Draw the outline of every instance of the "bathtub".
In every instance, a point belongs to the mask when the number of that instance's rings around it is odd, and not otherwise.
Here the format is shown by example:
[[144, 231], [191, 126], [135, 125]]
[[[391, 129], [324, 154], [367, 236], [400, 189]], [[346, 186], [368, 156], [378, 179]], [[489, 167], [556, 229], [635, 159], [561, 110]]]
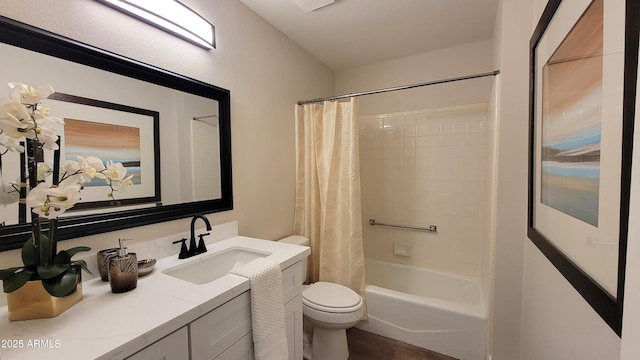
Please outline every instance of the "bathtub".
[[370, 259], [365, 259], [365, 279], [367, 284], [365, 292], [368, 314], [368, 319], [361, 322], [355, 327], [374, 333], [460, 359], [471, 360], [485, 360], [487, 316], [480, 283], [473, 279], [411, 266], [402, 265]]

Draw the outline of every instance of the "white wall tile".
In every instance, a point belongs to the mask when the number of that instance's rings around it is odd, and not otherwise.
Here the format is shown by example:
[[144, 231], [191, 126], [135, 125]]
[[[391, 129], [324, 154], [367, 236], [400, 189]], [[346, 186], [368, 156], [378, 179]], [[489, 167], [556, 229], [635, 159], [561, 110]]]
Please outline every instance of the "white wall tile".
[[[363, 214], [367, 214], [365, 221], [365, 253], [367, 257], [425, 267], [462, 274], [479, 276], [486, 233], [482, 231], [482, 210], [481, 195], [486, 187], [485, 181], [487, 177], [485, 163], [490, 147], [486, 146], [486, 130], [484, 124], [487, 108], [486, 104], [371, 116], [367, 116], [360, 125], [361, 152], [366, 149], [367, 155], [361, 155]], [[378, 221], [419, 226], [438, 225], [438, 234], [367, 226], [369, 215]], [[410, 242], [413, 247], [413, 256], [409, 258], [395, 256], [392, 252], [392, 242], [399, 239]]]

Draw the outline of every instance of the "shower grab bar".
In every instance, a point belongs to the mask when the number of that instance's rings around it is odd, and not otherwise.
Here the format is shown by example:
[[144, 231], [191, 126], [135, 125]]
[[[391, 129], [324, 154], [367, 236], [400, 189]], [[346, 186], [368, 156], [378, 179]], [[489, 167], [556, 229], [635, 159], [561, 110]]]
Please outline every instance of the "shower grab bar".
[[209, 118], [218, 118], [218, 116], [217, 114], [213, 114], [211, 115], [195, 116], [191, 119], [193, 120], [197, 120], [196, 121]]
[[387, 224], [378, 222], [377, 223], [375, 219], [369, 219], [369, 225], [375, 226], [376, 225], [389, 227], [393, 227], [407, 229], [423, 231], [432, 232], [437, 232], [437, 226], [435, 225], [430, 225], [429, 227], [425, 227], [409, 226], [403, 225]]

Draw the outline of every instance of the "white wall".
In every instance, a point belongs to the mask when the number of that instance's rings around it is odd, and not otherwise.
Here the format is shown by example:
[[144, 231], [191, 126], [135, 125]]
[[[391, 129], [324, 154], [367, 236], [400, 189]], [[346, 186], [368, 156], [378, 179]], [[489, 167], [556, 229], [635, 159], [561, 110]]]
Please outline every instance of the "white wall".
[[487, 242], [486, 246], [481, 249], [481, 278], [488, 311], [487, 333], [487, 354], [490, 355], [490, 348], [493, 323], [493, 301], [495, 250], [497, 201], [496, 203], [497, 185], [497, 180], [498, 140], [497, 142], [500, 105], [499, 107], [501, 75], [498, 75], [495, 80], [488, 106], [486, 147], [484, 152], [487, 171], [484, 192], [484, 196], [485, 210], [482, 221], [483, 226], [482, 231], [483, 235]]
[[[333, 72], [237, 0], [184, 0], [186, 4], [202, 14], [216, 26], [217, 49], [207, 51], [114, 10], [96, 1], [74, 0], [28, 0], [22, 1], [0, 0], [0, 14], [122, 55], [231, 90], [231, 109], [234, 210], [208, 215], [214, 224], [238, 219], [241, 234], [275, 240], [292, 232], [295, 174], [294, 145], [294, 105], [297, 100], [331, 95], [333, 91]], [[188, 230], [189, 219], [176, 221], [61, 242], [61, 249], [78, 244], [91, 246], [95, 250], [115, 246], [118, 237], [132, 238], [140, 242]], [[0, 252], [0, 269], [21, 262], [18, 251]]]
[[498, 78], [498, 94], [496, 146], [496, 158], [495, 237], [493, 247], [493, 277], [492, 312], [490, 316], [490, 352], [495, 360], [512, 360], [520, 358], [520, 330], [521, 322], [523, 245], [526, 240], [526, 206], [527, 116], [528, 48], [529, 24], [531, 20], [530, 4], [526, 2], [500, 1], [494, 31], [494, 65], [502, 72]]
[[[335, 94], [350, 93], [418, 83], [492, 71], [492, 40], [485, 40], [454, 47], [360, 67], [343, 70], [336, 73], [335, 84]], [[486, 102], [488, 101], [493, 77], [464, 81], [451, 83], [360, 97], [360, 115], [367, 115], [418, 110], [427, 108]]]
[[501, 93], [500, 101], [497, 216], [494, 299], [492, 338], [493, 360], [532, 359], [619, 359], [620, 340], [561, 275], [531, 243], [526, 237], [527, 183], [528, 77], [528, 41], [547, 1], [541, 0], [518, 2], [502, 1], [497, 24], [500, 45], [496, 49], [496, 59], [502, 72]]
[[522, 317], [522, 346], [520, 359], [527, 360], [547, 359], [551, 360], [572, 359], [614, 360], [620, 357], [620, 339], [596, 313], [590, 306], [531, 242], [525, 242], [525, 260]]

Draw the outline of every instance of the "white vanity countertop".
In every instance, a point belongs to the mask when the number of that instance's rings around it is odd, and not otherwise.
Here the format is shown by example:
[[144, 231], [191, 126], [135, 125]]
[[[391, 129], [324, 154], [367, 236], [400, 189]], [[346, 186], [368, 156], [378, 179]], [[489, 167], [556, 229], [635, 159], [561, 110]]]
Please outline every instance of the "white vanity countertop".
[[237, 236], [208, 245], [208, 252], [188, 259], [179, 260], [176, 255], [159, 259], [153, 272], [138, 279], [137, 288], [129, 292], [117, 294], [112, 293], [108, 282], [101, 281], [100, 277], [83, 282], [83, 300], [55, 318], [12, 322], [8, 322], [8, 311], [6, 306], [0, 308], [0, 360], [23, 359], [123, 359], [200, 317], [250, 288], [248, 279], [230, 274], [204, 285], [196, 285], [162, 273], [164, 269], [201, 258], [229, 247], [237, 246], [255, 249], [273, 254], [267, 257], [279, 263], [283, 270], [309, 255], [310, 249], [305, 247], [241, 236]]

